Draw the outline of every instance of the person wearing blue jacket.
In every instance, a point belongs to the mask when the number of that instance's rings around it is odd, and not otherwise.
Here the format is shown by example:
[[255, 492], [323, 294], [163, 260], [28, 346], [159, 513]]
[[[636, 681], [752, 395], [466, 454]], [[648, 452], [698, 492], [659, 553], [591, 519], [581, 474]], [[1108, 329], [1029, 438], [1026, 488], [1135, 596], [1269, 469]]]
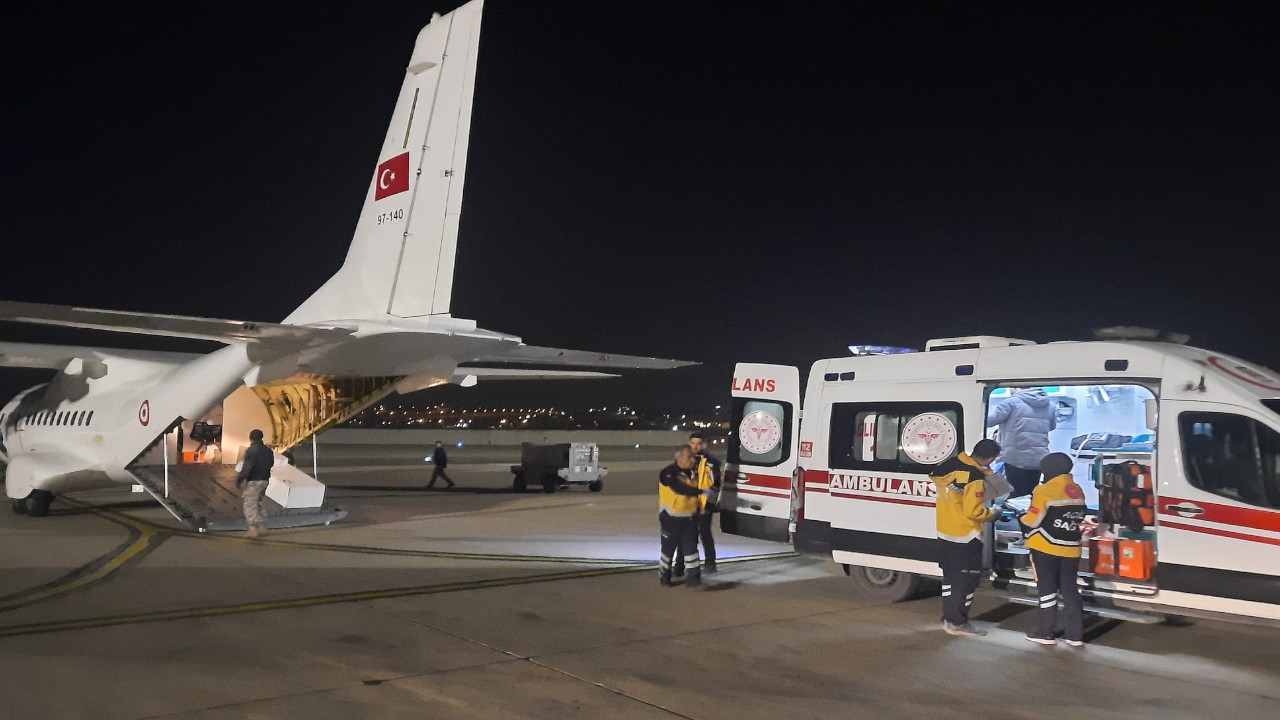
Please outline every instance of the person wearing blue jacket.
[[1004, 475], [1013, 488], [1009, 497], [1029, 496], [1040, 481], [1040, 462], [1049, 452], [1048, 434], [1056, 426], [1054, 402], [1042, 388], [1011, 388], [1011, 397], [991, 408], [986, 421], [986, 427], [999, 426], [998, 442], [1003, 450], [1000, 458], [1004, 463]]

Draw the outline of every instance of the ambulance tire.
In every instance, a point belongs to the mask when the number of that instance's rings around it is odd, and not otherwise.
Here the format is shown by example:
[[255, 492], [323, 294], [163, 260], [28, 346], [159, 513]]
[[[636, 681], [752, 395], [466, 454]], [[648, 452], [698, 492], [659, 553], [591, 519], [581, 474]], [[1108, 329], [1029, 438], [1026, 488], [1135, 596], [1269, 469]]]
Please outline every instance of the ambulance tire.
[[542, 479], [543, 489], [543, 493], [550, 494], [555, 492], [558, 486], [558, 476], [552, 473], [545, 473]]
[[32, 517], [42, 517], [47, 515], [54, 496], [52, 492], [41, 490], [33, 490], [28, 496], [25, 501], [26, 507], [26, 514]]
[[595, 480], [596, 481], [591, 481], [588, 485], [588, 489], [592, 492], [600, 492], [603, 488], [603, 481], [599, 479]]
[[517, 492], [525, 492], [527, 487], [525, 478], [522, 473], [517, 473], [513, 481], [513, 489]]
[[859, 566], [846, 565], [845, 570], [853, 582], [856, 594], [865, 599], [883, 603], [892, 603], [905, 600], [915, 595], [921, 588], [921, 579], [919, 574]]

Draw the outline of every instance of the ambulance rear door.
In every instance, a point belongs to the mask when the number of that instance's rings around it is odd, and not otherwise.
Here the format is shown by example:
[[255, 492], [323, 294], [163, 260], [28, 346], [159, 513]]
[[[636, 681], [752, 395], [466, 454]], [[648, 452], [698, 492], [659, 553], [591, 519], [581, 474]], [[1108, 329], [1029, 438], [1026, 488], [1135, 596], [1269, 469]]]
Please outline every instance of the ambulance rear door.
[[732, 388], [732, 405], [728, 454], [721, 500], [721, 530], [726, 533], [781, 542], [789, 541], [793, 494], [793, 475], [796, 468], [800, 406], [800, 384], [798, 367], [741, 363], [735, 366]]
[[[852, 568], [870, 568], [922, 575], [938, 575], [938, 546], [935, 514], [936, 490], [929, 474], [938, 464], [972, 447], [983, 435], [983, 385], [969, 379], [976, 350], [948, 351], [947, 359], [956, 361], [956, 380], [936, 382], [895, 382], [869, 383], [857, 389], [857, 378], [849, 386], [857, 391], [830, 408], [829, 483], [833, 559]], [[867, 574], [867, 587], [897, 582], [889, 573]], [[923, 375], [930, 357], [923, 354], [896, 360], [899, 365], [919, 364]]]

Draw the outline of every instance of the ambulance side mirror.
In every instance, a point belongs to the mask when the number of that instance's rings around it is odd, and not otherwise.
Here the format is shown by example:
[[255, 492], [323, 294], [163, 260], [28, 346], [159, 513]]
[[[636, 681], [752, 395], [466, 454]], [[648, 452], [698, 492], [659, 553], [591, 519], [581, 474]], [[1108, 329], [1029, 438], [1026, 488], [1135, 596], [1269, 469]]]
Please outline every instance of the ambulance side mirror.
[[1147, 399], [1144, 401], [1145, 411], [1145, 423], [1147, 428], [1153, 431], [1156, 430], [1158, 418], [1158, 407], [1157, 400], [1153, 399]]

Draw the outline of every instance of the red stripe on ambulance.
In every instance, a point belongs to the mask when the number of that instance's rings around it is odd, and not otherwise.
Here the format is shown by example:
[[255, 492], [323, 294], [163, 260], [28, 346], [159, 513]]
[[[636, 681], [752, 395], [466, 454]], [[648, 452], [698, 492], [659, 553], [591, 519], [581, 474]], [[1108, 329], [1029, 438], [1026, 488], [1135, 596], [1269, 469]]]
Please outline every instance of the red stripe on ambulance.
[[1228, 531], [1224, 530], [1183, 524], [1183, 523], [1161, 520], [1159, 526], [1163, 528], [1168, 528], [1200, 533], [1273, 545], [1280, 545], [1280, 539], [1252, 535], [1244, 533]]
[[[1167, 517], [1188, 519], [1193, 517], [1199, 521], [1230, 525], [1246, 529], [1253, 529], [1280, 532], [1280, 512], [1232, 506], [1215, 503], [1188, 500], [1165, 496], [1159, 499], [1158, 508], [1162, 517], [1161, 524], [1167, 524], [1163, 518]], [[1179, 513], [1177, 509], [1169, 506], [1193, 506], [1205, 511], [1194, 515]]]

